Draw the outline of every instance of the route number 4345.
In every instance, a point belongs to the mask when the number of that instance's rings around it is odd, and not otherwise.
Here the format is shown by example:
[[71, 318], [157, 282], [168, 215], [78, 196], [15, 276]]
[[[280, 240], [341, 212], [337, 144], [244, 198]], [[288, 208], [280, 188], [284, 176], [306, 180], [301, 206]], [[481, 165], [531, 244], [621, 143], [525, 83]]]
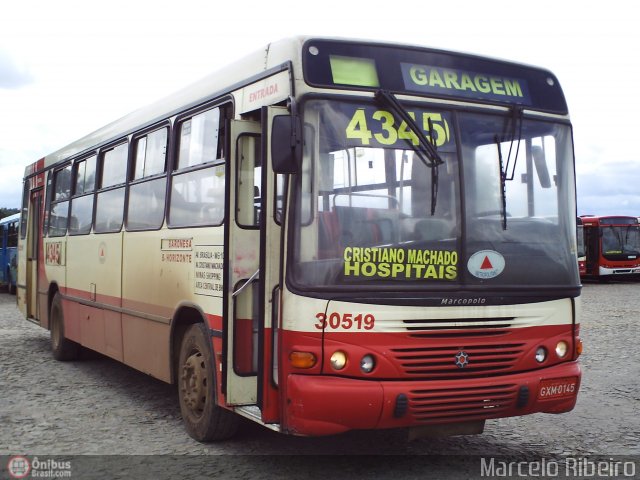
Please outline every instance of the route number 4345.
[[[362, 145], [370, 145], [372, 139], [380, 145], [389, 146], [393, 145], [400, 141], [409, 141], [414, 145], [419, 145], [418, 136], [410, 129], [404, 120], [397, 127], [394, 115], [390, 112], [383, 110], [370, 111], [360, 108], [355, 110], [345, 130], [345, 134], [347, 138], [360, 141]], [[426, 137], [438, 147], [448, 142], [450, 135], [448, 122], [439, 113], [419, 112], [422, 118], [416, 120], [416, 112], [407, 112], [422, 128]], [[430, 139], [432, 134], [436, 139]]]

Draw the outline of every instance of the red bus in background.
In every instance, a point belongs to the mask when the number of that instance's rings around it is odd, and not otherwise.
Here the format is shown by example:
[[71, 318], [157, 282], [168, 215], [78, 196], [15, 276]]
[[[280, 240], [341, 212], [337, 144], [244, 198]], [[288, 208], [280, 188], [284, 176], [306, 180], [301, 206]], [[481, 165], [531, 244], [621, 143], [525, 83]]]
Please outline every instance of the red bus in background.
[[637, 217], [625, 216], [597, 216], [581, 215], [586, 257], [586, 264], [585, 271], [580, 270], [581, 276], [603, 278], [615, 276], [640, 274], [640, 225]]
[[582, 221], [582, 217], [577, 217], [577, 253], [579, 272], [580, 276], [582, 277], [586, 275], [586, 248], [585, 243], [584, 230]]

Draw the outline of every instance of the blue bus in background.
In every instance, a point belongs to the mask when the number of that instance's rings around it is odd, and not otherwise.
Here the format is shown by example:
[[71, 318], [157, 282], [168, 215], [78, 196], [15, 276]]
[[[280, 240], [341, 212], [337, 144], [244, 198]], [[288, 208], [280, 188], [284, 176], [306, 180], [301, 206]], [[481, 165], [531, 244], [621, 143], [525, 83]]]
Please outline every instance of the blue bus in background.
[[19, 213], [0, 219], [0, 286], [5, 287], [10, 293], [15, 294], [16, 290], [17, 268], [17, 249], [20, 214]]

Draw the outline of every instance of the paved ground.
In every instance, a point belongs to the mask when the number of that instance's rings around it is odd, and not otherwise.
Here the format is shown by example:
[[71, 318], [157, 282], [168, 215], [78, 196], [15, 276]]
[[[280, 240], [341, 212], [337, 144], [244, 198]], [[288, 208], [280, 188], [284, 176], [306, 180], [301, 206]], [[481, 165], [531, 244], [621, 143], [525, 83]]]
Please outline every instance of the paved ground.
[[[224, 443], [204, 445], [193, 441], [182, 428], [176, 393], [172, 387], [102, 356], [86, 353], [81, 361], [66, 363], [53, 361], [49, 349], [49, 332], [24, 320], [15, 306], [15, 297], [0, 292], [0, 455], [181, 455], [185, 454], [230, 455], [235, 459], [203, 471], [212, 478], [288, 478], [287, 471], [295, 476], [296, 466], [313, 472], [338, 470], [342, 479], [376, 466], [379, 477], [426, 478], [424, 465], [407, 460], [419, 455], [500, 456], [516, 459], [561, 456], [634, 455], [640, 474], [640, 357], [640, 283], [585, 284], [583, 291], [582, 336], [586, 350], [581, 359], [584, 372], [583, 383], [575, 411], [561, 415], [538, 414], [526, 417], [489, 421], [483, 435], [407, 441], [399, 432], [353, 433], [325, 438], [301, 438], [284, 436], [247, 422], [235, 439]], [[464, 457], [454, 461], [431, 457], [428, 467], [429, 477], [445, 478]], [[353, 455], [348, 463], [331, 457], [303, 457], [328, 454]], [[391, 454], [402, 457], [379, 457]]]

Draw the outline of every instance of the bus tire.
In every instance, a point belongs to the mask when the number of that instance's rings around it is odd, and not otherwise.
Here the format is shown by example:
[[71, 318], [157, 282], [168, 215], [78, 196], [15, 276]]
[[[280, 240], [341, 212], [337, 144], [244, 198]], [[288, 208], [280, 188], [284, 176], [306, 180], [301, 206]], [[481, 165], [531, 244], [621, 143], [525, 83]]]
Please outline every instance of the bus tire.
[[208, 330], [203, 323], [197, 323], [190, 326], [185, 332], [181, 342], [177, 375], [178, 393], [181, 412], [186, 430], [191, 437], [201, 442], [218, 441], [230, 438], [236, 433], [239, 425], [239, 417], [235, 414], [218, 406], [216, 400], [216, 375], [214, 357]]
[[64, 335], [64, 318], [62, 306], [62, 302], [60, 294], [56, 293], [51, 304], [50, 319], [51, 345], [53, 357], [57, 360], [64, 361], [74, 360], [78, 357], [80, 349], [79, 344], [68, 339]]

